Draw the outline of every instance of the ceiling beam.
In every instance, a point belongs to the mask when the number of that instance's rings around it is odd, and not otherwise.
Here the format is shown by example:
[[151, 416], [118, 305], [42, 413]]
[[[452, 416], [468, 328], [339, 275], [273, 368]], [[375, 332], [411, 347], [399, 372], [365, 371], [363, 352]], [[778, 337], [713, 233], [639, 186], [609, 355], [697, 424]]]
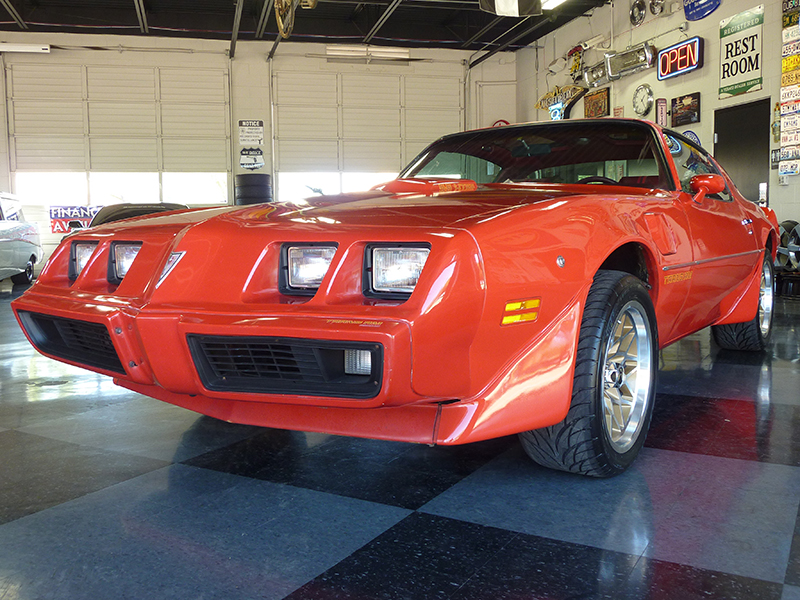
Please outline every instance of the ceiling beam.
[[403, 0], [392, 0], [391, 4], [386, 9], [375, 24], [361, 42], [365, 44], [368, 44], [386, 22], [390, 18], [392, 14], [398, 7]]
[[[471, 69], [483, 62], [492, 56], [504, 50], [514, 43], [547, 25], [555, 22], [557, 18], [555, 14], [546, 17], [544, 16], [533, 25], [525, 29], [514, 37], [499, 45], [473, 61], [469, 63], [468, 68]], [[502, 37], [514, 29], [512, 29], [499, 37]], [[501, 38], [496, 38], [496, 41]]]
[[233, 26], [231, 42], [229, 53], [229, 59], [233, 59], [235, 54], [235, 49], [239, 31], [243, 9], [244, 3], [245, 0], [237, 0], [237, 1]]
[[468, 48], [472, 44], [481, 38], [486, 34], [493, 28], [502, 21], [504, 17], [498, 16], [477, 33], [469, 39], [462, 44], [461, 48]]
[[141, 32], [147, 34], [149, 33], [148, 25], [147, 20], [144, 3], [144, 0], [133, 0]]
[[21, 29], [29, 29], [26, 23], [21, 17], [15, 8], [10, 0], [0, 0], [0, 4], [4, 7], [9, 14]]
[[263, 37], [266, 27], [274, 5], [274, 0], [263, 0], [262, 9], [257, 26], [255, 36], [258, 40]]

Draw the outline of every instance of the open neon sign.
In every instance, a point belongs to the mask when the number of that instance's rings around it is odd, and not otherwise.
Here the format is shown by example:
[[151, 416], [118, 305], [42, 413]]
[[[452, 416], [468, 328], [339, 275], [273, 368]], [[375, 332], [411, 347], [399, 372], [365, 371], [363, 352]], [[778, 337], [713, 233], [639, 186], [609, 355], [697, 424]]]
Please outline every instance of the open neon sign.
[[690, 72], [703, 66], [703, 38], [699, 37], [694, 37], [659, 51], [658, 56], [658, 70], [657, 77], [659, 81]]

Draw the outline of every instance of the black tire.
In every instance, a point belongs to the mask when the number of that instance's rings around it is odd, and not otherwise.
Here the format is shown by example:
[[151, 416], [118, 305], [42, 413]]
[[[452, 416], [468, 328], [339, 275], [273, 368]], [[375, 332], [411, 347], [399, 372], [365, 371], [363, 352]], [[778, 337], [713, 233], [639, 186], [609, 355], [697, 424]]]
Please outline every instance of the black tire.
[[768, 253], [766, 251], [762, 264], [761, 285], [758, 312], [753, 320], [743, 323], [737, 323], [712, 326], [712, 335], [717, 345], [721, 348], [729, 350], [751, 351], [756, 352], [763, 351], [767, 346], [771, 337], [774, 308], [774, 267]]
[[[631, 465], [644, 443], [652, 415], [658, 365], [658, 344], [656, 318], [651, 299], [641, 280], [627, 273], [618, 271], [599, 271], [595, 277], [589, 293], [581, 324], [577, 350], [571, 406], [565, 420], [553, 426], [521, 433], [520, 438], [526, 453], [540, 465], [559, 470], [596, 477], [609, 477], [621, 473]], [[627, 414], [617, 414], [621, 419], [615, 430], [612, 414], [613, 409], [623, 410], [619, 397], [628, 394], [632, 401]], [[635, 357], [629, 355], [635, 341]], [[626, 343], [631, 342], [624, 351], [621, 343]]]
[[13, 284], [18, 285], [28, 285], [32, 283], [34, 277], [34, 273], [35, 257], [32, 255], [27, 263], [25, 271], [21, 273], [11, 276], [10, 278]]

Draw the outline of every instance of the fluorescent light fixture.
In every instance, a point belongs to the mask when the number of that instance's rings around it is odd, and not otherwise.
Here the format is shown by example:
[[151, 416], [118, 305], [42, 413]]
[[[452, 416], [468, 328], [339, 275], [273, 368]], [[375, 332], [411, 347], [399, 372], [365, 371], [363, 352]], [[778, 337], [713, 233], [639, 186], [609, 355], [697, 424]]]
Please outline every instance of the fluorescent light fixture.
[[0, 42], [0, 52], [32, 53], [50, 53], [50, 44], [20, 44]]
[[567, 0], [546, 0], [542, 5], [542, 10], [551, 10], [563, 4]]

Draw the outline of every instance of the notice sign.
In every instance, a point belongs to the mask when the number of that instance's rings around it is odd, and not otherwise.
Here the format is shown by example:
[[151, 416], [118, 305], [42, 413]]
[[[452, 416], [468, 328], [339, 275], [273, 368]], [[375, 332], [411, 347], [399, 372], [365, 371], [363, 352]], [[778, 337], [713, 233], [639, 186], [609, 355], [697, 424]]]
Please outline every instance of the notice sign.
[[239, 138], [239, 145], [246, 146], [259, 146], [264, 145], [264, 124], [263, 120], [238, 120]]
[[49, 210], [51, 229], [51, 233], [56, 233], [65, 234], [70, 232], [69, 221], [79, 221], [83, 227], [88, 227], [91, 220], [94, 216], [103, 206], [50, 206]]
[[764, 4], [724, 20], [720, 21], [720, 77], [719, 98], [723, 99], [762, 89], [763, 80], [762, 73], [762, 48], [764, 13]]

